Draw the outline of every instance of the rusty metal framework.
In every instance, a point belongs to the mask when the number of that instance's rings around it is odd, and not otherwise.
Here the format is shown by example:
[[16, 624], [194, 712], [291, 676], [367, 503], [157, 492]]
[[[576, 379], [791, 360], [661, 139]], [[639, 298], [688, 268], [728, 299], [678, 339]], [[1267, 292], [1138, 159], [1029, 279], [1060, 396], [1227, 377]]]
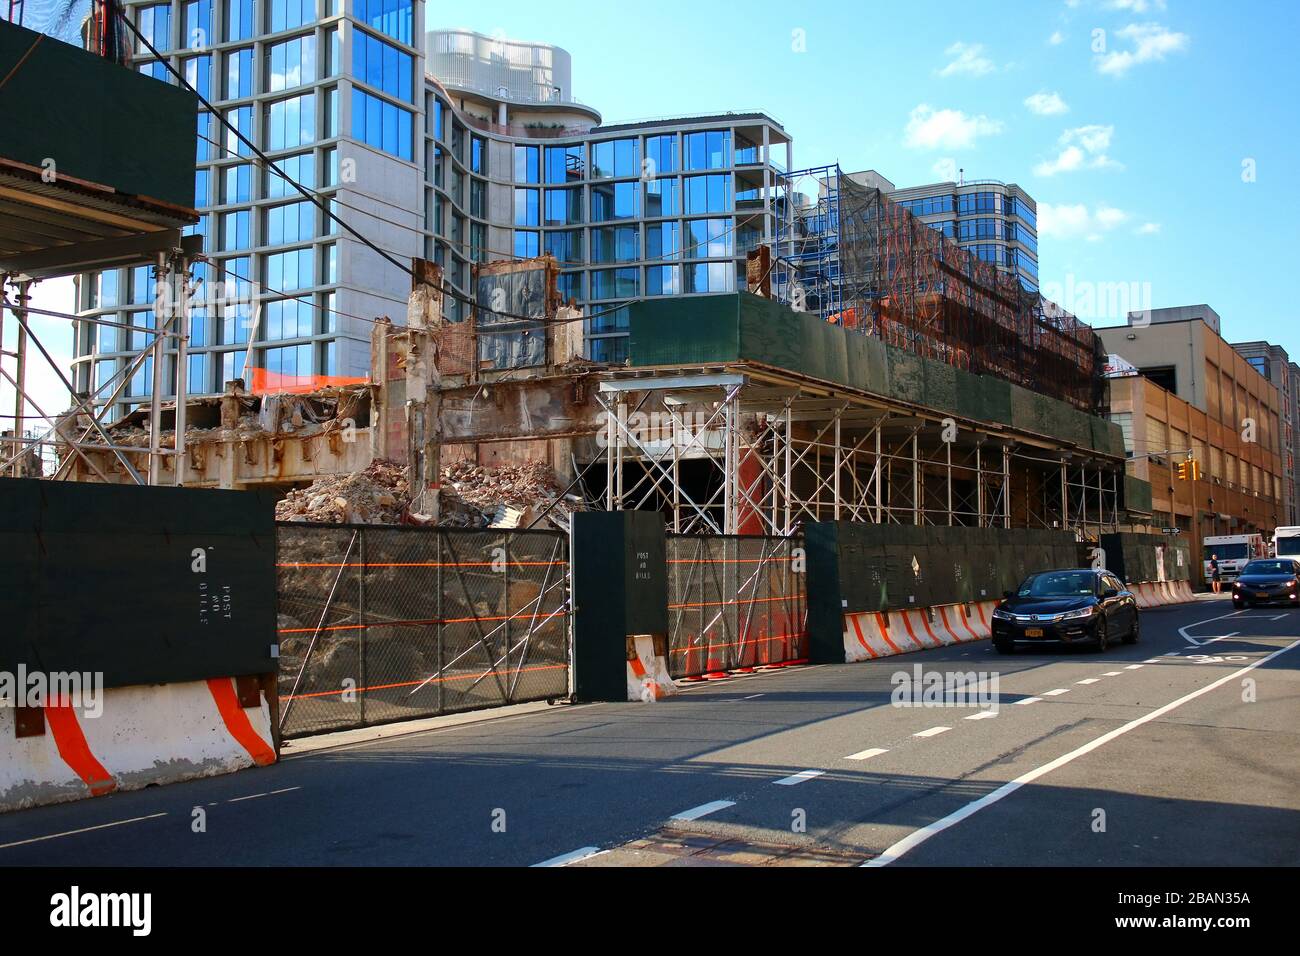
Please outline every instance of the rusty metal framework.
[[615, 377], [602, 383], [597, 397], [603, 420], [599, 456], [583, 469], [584, 484], [599, 487], [598, 472], [604, 471], [603, 506], [611, 510], [658, 510], [665, 513], [671, 533], [792, 535], [808, 521], [833, 519], [896, 524], [1069, 529], [1083, 542], [1119, 528], [1123, 462], [1062, 451], [990, 428], [956, 427], [952, 420], [925, 417], [872, 398], [829, 395], [822, 390], [732, 373]]
[[[895, 346], [975, 373], [992, 375], [1095, 413], [1103, 401], [1104, 348], [1091, 328], [918, 219], [879, 190], [853, 181], [834, 165], [788, 173], [783, 183], [787, 200], [776, 245], [774, 294], [797, 309], [815, 312], [830, 322], [878, 337]], [[802, 191], [810, 184], [817, 190], [815, 200]]]

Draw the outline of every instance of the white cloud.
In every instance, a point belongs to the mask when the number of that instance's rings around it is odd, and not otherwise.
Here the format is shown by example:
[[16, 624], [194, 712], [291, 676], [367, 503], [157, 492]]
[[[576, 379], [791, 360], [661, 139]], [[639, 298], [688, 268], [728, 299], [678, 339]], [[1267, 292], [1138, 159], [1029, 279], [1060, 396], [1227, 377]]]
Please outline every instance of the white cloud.
[[1059, 115], [1068, 112], [1069, 108], [1058, 93], [1041, 91], [1028, 97], [1024, 101], [1025, 106], [1033, 113], [1043, 116]]
[[946, 157], [938, 160], [932, 165], [931, 171], [938, 181], [949, 182], [956, 181], [958, 174], [958, 167], [955, 159], [951, 157]]
[[1134, 233], [1138, 235], [1154, 235], [1160, 232], [1162, 227], [1160, 223], [1152, 222], [1147, 222], [1140, 226]]
[[906, 146], [919, 149], [959, 149], [972, 147], [980, 137], [998, 134], [1002, 129], [1002, 123], [983, 115], [971, 116], [959, 110], [945, 109], [936, 110], [926, 104], [921, 104], [912, 110], [904, 132]]
[[1094, 124], [1066, 130], [1058, 140], [1059, 151], [1055, 158], [1037, 164], [1034, 168], [1034, 174], [1041, 176], [1048, 176], [1085, 169], [1122, 168], [1120, 164], [1109, 157], [1108, 152], [1115, 127]]
[[1128, 11], [1138, 14], [1143, 14], [1153, 9], [1163, 11], [1166, 7], [1166, 0], [1108, 0], [1106, 6], [1111, 9]]
[[953, 59], [937, 73], [941, 78], [958, 75], [983, 76], [997, 69], [996, 65], [984, 55], [983, 45], [958, 42], [945, 49], [945, 54]]
[[1135, 65], [1148, 62], [1164, 60], [1168, 54], [1185, 51], [1191, 43], [1188, 34], [1170, 31], [1167, 27], [1154, 23], [1130, 24], [1114, 32], [1113, 36], [1129, 41], [1133, 49], [1109, 51], [1094, 58], [1097, 70], [1104, 75], [1122, 76]]
[[1091, 209], [1085, 204], [1054, 204], [1039, 202], [1037, 212], [1039, 236], [1066, 240], [1081, 239], [1091, 242], [1100, 241], [1106, 233], [1121, 225], [1129, 219], [1128, 213], [1115, 207], [1100, 205]]
[[1054, 46], [1061, 45], [1064, 41], [1064, 34], [1059, 30], [1052, 33], [1048, 40], [1049, 44]]

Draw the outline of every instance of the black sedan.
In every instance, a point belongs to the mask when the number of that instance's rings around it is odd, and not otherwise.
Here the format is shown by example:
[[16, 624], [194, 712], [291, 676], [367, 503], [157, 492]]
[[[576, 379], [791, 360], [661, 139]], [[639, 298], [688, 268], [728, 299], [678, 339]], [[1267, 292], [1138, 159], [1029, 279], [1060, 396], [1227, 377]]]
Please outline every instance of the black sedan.
[[1300, 562], [1285, 558], [1253, 560], [1246, 565], [1233, 583], [1232, 592], [1233, 606], [1239, 609], [1244, 607], [1277, 603], [1293, 607], [1300, 606]]
[[1028, 576], [1015, 592], [1006, 592], [1005, 599], [993, 613], [992, 640], [999, 653], [1011, 653], [1018, 647], [1086, 645], [1099, 652], [1105, 651], [1113, 639], [1120, 638], [1127, 644], [1138, 641], [1140, 625], [1136, 598], [1112, 572], [1093, 569], [1067, 569], [1041, 572]]

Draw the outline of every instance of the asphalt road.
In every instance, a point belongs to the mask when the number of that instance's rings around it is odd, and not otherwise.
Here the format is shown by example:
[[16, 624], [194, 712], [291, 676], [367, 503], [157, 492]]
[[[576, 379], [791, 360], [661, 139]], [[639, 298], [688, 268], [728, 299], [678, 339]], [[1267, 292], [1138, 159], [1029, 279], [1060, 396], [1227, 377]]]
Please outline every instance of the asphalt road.
[[[1300, 856], [1300, 611], [1233, 611], [1225, 601], [1143, 611], [1143, 640], [1099, 654], [1076, 651], [998, 656], [985, 641], [858, 664], [796, 668], [702, 686], [657, 704], [570, 706], [302, 755], [265, 769], [0, 816], [0, 865], [531, 865], [554, 860], [581, 865], [672, 861], [654, 847], [693, 845], [755, 846], [750, 861], [773, 862], [782, 846], [837, 862], [900, 865], [1295, 865]], [[997, 679], [996, 706], [892, 706], [893, 678], [918, 666], [926, 673], [982, 672]]]

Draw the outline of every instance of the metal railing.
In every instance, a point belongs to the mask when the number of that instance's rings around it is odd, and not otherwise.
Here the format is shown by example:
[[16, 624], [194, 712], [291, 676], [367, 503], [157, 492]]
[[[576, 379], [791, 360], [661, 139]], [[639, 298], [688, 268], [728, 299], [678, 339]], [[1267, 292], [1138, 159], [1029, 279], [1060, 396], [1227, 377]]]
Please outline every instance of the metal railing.
[[511, 531], [282, 523], [277, 526], [279, 611], [281, 734], [288, 737], [530, 701], [568, 696], [570, 647], [567, 536], [549, 531]]
[[802, 537], [671, 535], [667, 536], [669, 615], [669, 669], [672, 677], [693, 677], [715, 672], [807, 659], [807, 611]]

